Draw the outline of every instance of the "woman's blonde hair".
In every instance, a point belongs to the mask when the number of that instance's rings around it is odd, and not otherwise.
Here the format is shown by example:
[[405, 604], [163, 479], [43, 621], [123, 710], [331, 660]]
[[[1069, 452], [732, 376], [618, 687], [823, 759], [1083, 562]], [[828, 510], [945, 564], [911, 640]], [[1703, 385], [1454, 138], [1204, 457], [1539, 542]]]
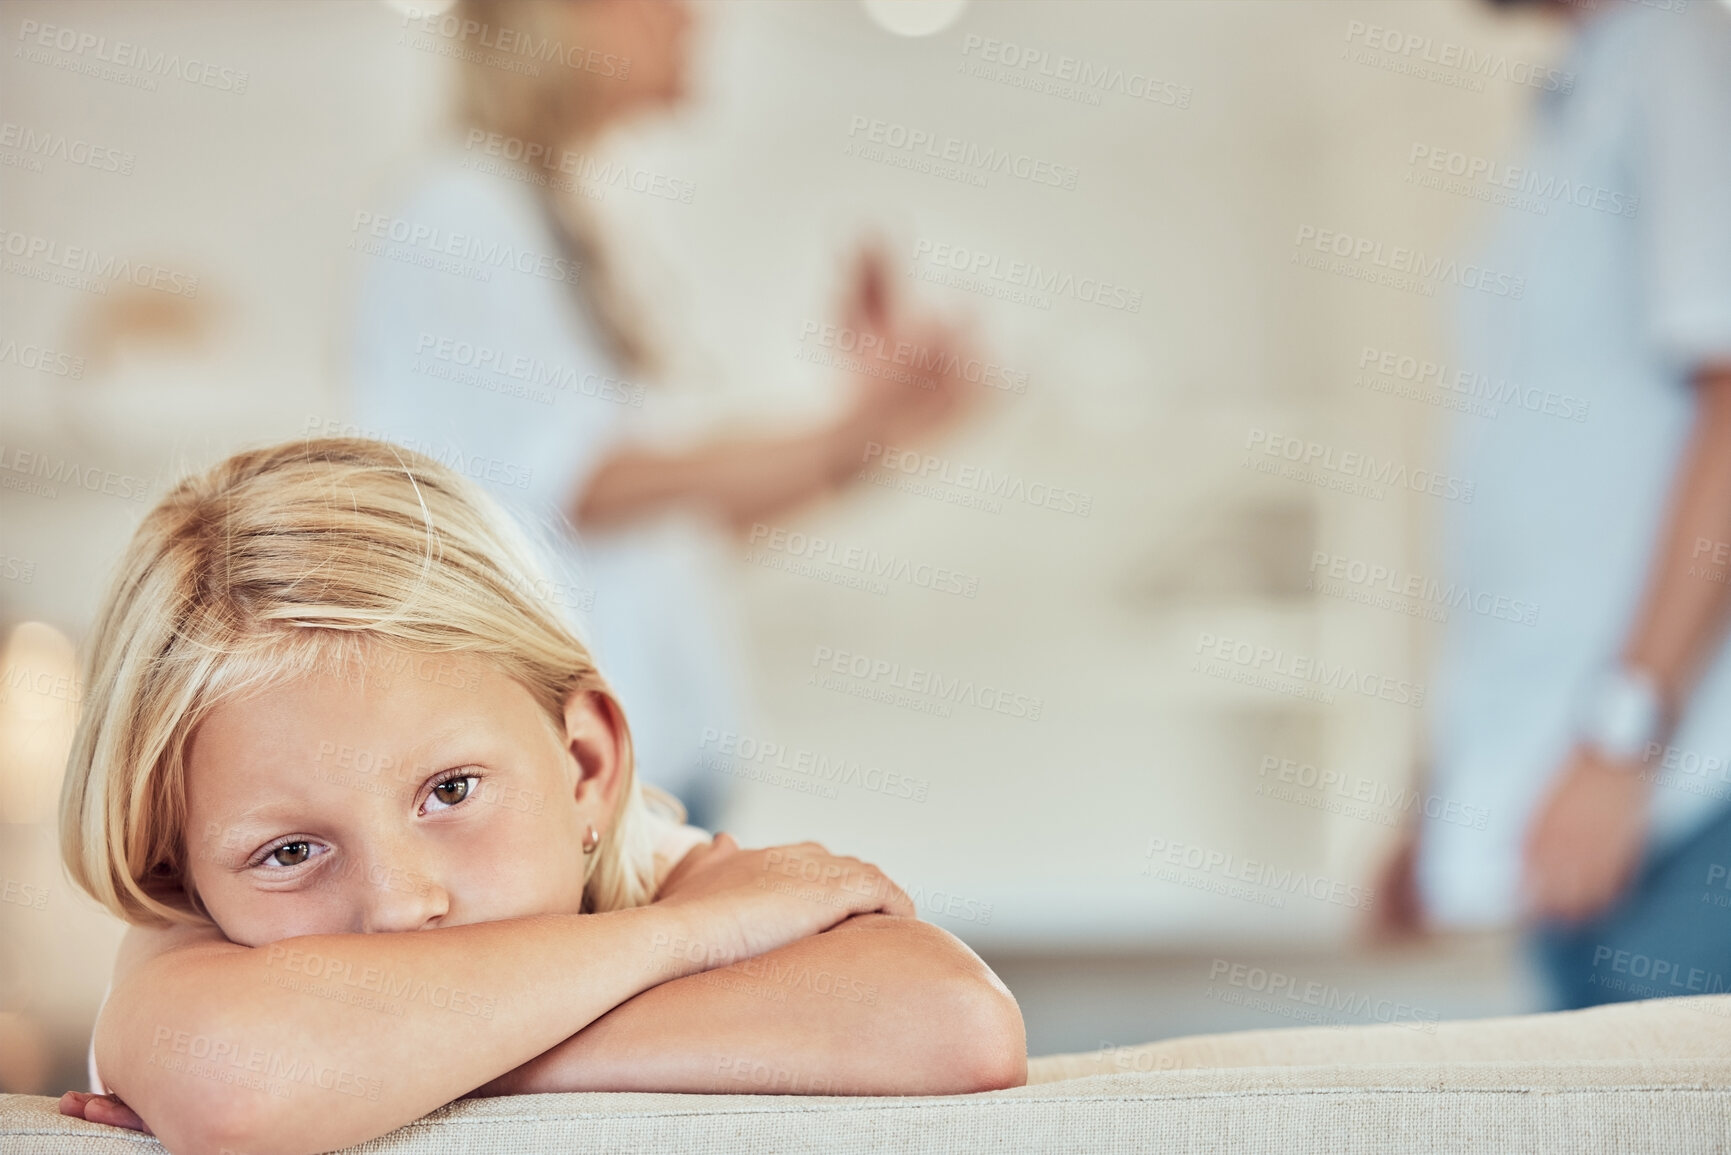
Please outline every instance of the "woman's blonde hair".
[[[603, 86], [620, 82], [600, 70], [557, 66], [543, 61], [536, 67], [522, 70], [502, 66], [493, 53], [466, 53], [460, 64], [459, 117], [463, 125], [543, 147], [547, 156], [557, 157], [572, 144], [592, 139], [603, 123], [607, 101], [596, 98]], [[561, 196], [553, 182], [531, 184], [557, 242], [581, 271], [578, 287], [598, 331], [621, 366], [629, 372], [650, 372], [659, 366], [657, 351], [644, 330], [642, 315], [620, 285], [598, 221], [581, 197]], [[583, 5], [579, 0], [458, 0], [453, 15], [466, 26], [512, 33], [513, 42], [557, 49], [581, 48]]]
[[[527, 688], [562, 735], [565, 699], [579, 689], [614, 697], [583, 644], [535, 591], [548, 589], [533, 540], [481, 487], [426, 456], [384, 441], [324, 437], [241, 452], [181, 482], [150, 511], [136, 531], [103, 600], [82, 660], [83, 703], [61, 795], [61, 855], [73, 881], [124, 921], [146, 925], [213, 922], [191, 884], [186, 778], [188, 745], [197, 726], [217, 703], [256, 693], [315, 670], [346, 673], [355, 659], [377, 662], [376, 646], [413, 653], [482, 655]], [[629, 730], [622, 731], [622, 787], [606, 834], [595, 852], [583, 895], [584, 912], [624, 909], [653, 901], [653, 841], [647, 805], [683, 822], [684, 808], [670, 795], [636, 780]]]

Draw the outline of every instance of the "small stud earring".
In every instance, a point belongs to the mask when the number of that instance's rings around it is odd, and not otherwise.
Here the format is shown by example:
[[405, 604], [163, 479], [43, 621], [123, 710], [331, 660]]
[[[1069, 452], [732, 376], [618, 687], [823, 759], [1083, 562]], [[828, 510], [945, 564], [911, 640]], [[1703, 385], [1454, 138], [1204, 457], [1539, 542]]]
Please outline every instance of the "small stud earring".
[[599, 844], [600, 837], [592, 824], [588, 824], [582, 843], [582, 850], [585, 855], [593, 854]]

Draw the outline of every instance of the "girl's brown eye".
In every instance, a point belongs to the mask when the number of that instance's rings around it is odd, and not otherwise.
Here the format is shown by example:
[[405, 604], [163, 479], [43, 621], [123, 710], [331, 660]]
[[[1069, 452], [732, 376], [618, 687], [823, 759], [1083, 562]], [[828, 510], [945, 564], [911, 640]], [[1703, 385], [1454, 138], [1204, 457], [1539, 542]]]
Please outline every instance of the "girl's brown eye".
[[308, 857], [310, 850], [309, 844], [305, 842], [292, 842], [278, 847], [269, 857], [282, 866], [291, 866], [298, 865]]
[[464, 800], [469, 792], [469, 784], [472, 778], [466, 777], [450, 779], [435, 786], [433, 792], [440, 802], [446, 805], [454, 805]]

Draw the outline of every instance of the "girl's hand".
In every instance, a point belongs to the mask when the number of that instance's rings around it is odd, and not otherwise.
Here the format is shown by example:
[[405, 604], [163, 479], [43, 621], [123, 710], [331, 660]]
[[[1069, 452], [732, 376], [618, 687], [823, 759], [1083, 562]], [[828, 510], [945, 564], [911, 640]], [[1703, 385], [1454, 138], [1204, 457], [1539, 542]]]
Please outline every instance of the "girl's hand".
[[60, 1114], [93, 1122], [140, 1131], [147, 1135], [154, 1134], [135, 1112], [116, 1096], [69, 1091], [60, 1098], [59, 1108]]
[[819, 933], [856, 914], [879, 912], [913, 918], [917, 911], [906, 893], [875, 866], [852, 857], [834, 855], [815, 842], [743, 851], [729, 834], [718, 833], [709, 846], [694, 848], [665, 880], [656, 902], [706, 908], [715, 916], [703, 924], [710, 939], [698, 945], [717, 966], [730, 965]]

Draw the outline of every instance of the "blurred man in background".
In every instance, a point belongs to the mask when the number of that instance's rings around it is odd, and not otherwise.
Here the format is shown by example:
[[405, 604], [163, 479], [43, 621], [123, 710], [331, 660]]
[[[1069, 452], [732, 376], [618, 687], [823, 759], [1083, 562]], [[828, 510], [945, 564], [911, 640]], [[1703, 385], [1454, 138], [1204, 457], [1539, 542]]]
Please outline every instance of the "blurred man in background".
[[1521, 598], [1541, 607], [1531, 627], [1461, 610], [1448, 623], [1433, 746], [1435, 795], [1489, 812], [1487, 830], [1430, 819], [1392, 865], [1415, 919], [1456, 930], [1525, 921], [1556, 1007], [1731, 990], [1731, 647], [1725, 645], [1731, 546], [1731, 9], [1720, 3], [1648, 5], [1602, 0], [1543, 7], [1571, 23], [1574, 39], [1558, 84], [1539, 95], [1535, 136], [1524, 168], [1500, 166], [1487, 178], [1534, 203], [1505, 209], [1487, 264], [1526, 277], [1519, 300], [1474, 294], [1460, 315], [1461, 365], [1495, 390], [1497, 417], [1459, 419], [1455, 471], [1477, 481], [1477, 496], [1446, 529], [1450, 577], [1479, 596]]

